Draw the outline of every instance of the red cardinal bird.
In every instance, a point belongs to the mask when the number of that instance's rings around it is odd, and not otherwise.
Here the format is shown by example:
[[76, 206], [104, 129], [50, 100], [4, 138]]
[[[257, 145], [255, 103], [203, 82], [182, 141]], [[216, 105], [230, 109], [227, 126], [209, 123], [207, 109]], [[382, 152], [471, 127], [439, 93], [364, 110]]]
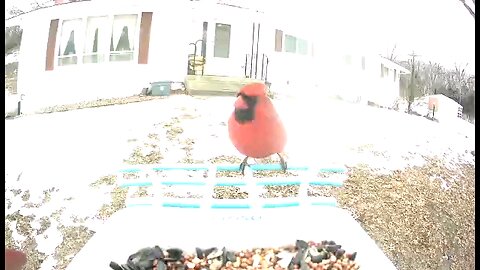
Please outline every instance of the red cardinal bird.
[[258, 158], [265, 158], [274, 154], [278, 155], [280, 159], [282, 169], [286, 172], [287, 164], [280, 154], [283, 150], [285, 146], [287, 138], [285, 129], [273, 105], [266, 92], [266, 86], [261, 83], [253, 83], [243, 86], [237, 95], [237, 99], [234, 104], [235, 109], [229, 119], [228, 125], [229, 135], [232, 142], [238, 151], [247, 156], [240, 165], [240, 170], [243, 174], [249, 157]]
[[21, 270], [25, 266], [27, 259], [26, 255], [22, 252], [17, 250], [9, 249], [5, 248], [5, 269], [8, 270]]

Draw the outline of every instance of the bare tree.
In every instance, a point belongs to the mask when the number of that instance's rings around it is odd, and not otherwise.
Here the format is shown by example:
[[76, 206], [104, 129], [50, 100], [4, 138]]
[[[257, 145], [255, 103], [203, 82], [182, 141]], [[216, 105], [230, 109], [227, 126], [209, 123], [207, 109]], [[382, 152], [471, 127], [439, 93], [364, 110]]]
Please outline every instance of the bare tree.
[[[465, 0], [459, 0], [464, 6], [472, 16], [474, 19], [475, 21], [475, 13], [474, 8], [475, 7], [473, 7], [473, 10], [472, 7], [471, 7], [467, 4]], [[473, 5], [474, 6], [476, 5], [475, 4], [475, 0], [472, 0]]]
[[394, 44], [392, 49], [390, 50], [388, 47], [385, 54], [381, 54], [382, 57], [398, 64], [397, 58], [396, 49], [397, 44]]
[[20, 45], [22, 36], [22, 29], [18, 26], [13, 26], [11, 27], [7, 27], [5, 30], [5, 55], [7, 55], [14, 52], [19, 50]]
[[418, 56], [415, 52], [412, 52], [412, 54], [408, 55], [412, 57], [411, 62], [411, 75], [409, 88], [409, 92], [407, 98], [408, 105], [407, 110], [408, 114], [412, 113], [411, 106], [414, 100], [416, 87], [415, 79], [417, 79], [416, 70], [416, 65], [418, 66], [417, 62], [416, 64], [415, 61], [415, 57]]
[[395, 62], [396, 62], [397, 58], [397, 55], [395, 53], [396, 48], [396, 44], [395, 43], [392, 49], [388, 54], [388, 57], [387, 58], [392, 61]]
[[15, 6], [8, 7], [8, 12], [10, 16], [9, 18], [6, 18], [6, 20], [16, 17], [20, 15], [34, 11], [43, 8], [51, 6], [54, 4], [54, 0], [31, 0], [29, 4], [30, 6], [31, 7], [24, 10], [19, 8], [20, 7], [13, 5]]
[[24, 13], [24, 11], [23, 11], [17, 7], [15, 6], [14, 6], [8, 10], [9, 15], [13, 16], [14, 17], [20, 15]]
[[405, 91], [402, 95], [410, 105], [414, 98], [420, 97], [433, 94], [442, 94], [453, 99], [463, 106], [463, 110], [464, 118], [474, 123], [475, 115], [475, 75], [468, 74], [466, 70], [467, 65], [463, 66], [457, 65], [452, 69], [445, 68], [438, 63], [430, 62], [424, 62], [417, 59], [418, 56], [412, 53], [409, 61], [401, 61], [398, 63], [412, 72], [410, 78], [400, 77], [400, 82], [404, 84]]
[[445, 74], [445, 70], [440, 64], [429, 61], [428, 63], [417, 62], [417, 86], [420, 91], [421, 95], [425, 96], [426, 95], [430, 95], [435, 93], [437, 89], [441, 89], [444, 85], [444, 81], [443, 78]]
[[452, 73], [453, 80], [454, 86], [457, 90], [458, 91], [458, 95], [459, 103], [463, 103], [463, 97], [469, 92], [468, 85], [469, 79], [465, 71], [465, 69], [468, 64], [463, 68], [459, 67], [461, 66], [455, 65], [455, 69]]

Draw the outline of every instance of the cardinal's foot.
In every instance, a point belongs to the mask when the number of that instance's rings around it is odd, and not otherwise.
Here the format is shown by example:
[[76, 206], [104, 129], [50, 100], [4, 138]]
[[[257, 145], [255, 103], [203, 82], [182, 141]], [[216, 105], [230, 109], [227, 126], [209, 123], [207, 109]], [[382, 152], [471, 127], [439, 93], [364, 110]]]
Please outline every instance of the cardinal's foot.
[[247, 161], [248, 163], [248, 159], [249, 157], [248, 156], [246, 157], [245, 158], [240, 165], [240, 167], [239, 168], [242, 175], [246, 175], [244, 173], [245, 169], [248, 164]]
[[286, 173], [288, 166], [287, 168], [287, 163], [284, 159], [280, 153], [277, 153], [278, 157], [279, 155], [280, 161], [280, 165], [284, 173], [285, 171]]

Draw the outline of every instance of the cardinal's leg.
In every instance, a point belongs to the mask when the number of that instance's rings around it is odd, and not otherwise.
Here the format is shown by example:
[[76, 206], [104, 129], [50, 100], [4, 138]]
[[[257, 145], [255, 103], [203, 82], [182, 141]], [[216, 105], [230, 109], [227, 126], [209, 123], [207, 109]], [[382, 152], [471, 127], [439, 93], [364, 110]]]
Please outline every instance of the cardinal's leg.
[[288, 171], [287, 170], [287, 163], [284, 159], [280, 153], [277, 153], [278, 157], [279, 155], [280, 160], [280, 164], [283, 171], [284, 172]]
[[240, 165], [240, 171], [242, 174], [243, 176], [244, 174], [245, 168], [248, 164], [247, 162], [249, 157], [247, 155]]

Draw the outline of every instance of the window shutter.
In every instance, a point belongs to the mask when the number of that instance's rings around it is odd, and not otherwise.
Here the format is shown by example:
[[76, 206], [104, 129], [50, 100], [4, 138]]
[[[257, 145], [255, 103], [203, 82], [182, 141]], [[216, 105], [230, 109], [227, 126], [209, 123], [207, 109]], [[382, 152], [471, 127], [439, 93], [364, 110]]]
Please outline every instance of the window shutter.
[[276, 29], [275, 32], [275, 51], [278, 52], [282, 52], [283, 36], [283, 31]]
[[48, 40], [46, 54], [46, 65], [45, 70], [48, 71], [53, 70], [54, 68], [55, 55], [56, 41], [57, 33], [58, 29], [59, 19], [58, 19], [51, 20], [50, 25]]
[[140, 27], [139, 46], [138, 60], [138, 64], [147, 64], [148, 62], [149, 46], [150, 40], [151, 24], [153, 12], [143, 12], [142, 15]]

